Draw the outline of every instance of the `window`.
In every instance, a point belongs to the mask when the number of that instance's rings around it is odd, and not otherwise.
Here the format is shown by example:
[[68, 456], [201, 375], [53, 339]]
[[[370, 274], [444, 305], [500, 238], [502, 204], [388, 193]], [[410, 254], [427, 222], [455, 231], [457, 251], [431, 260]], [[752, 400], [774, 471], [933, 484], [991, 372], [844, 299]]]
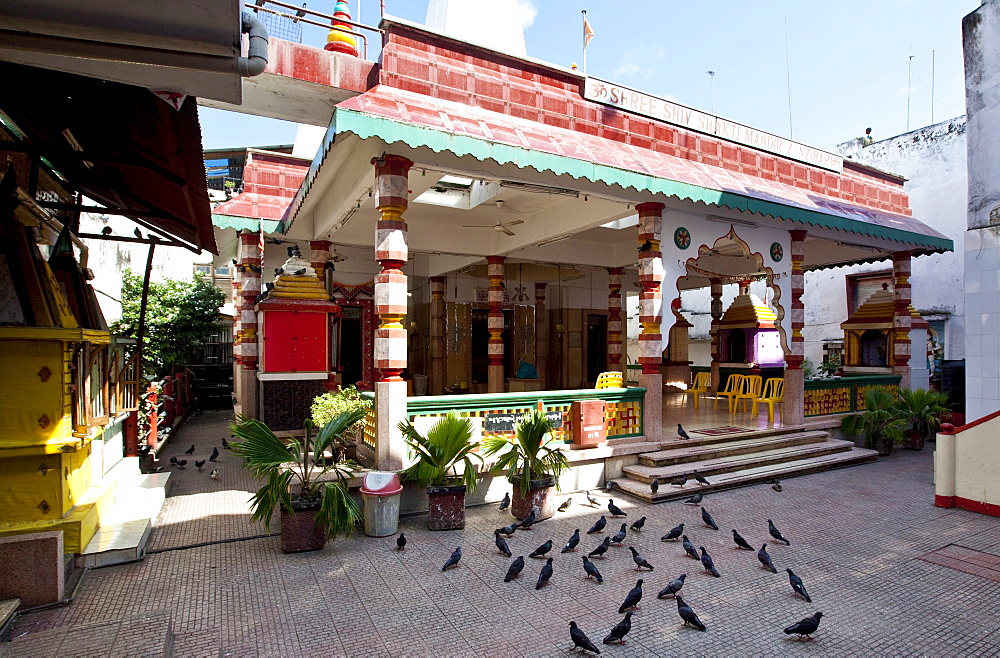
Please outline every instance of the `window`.
[[212, 265], [194, 265], [194, 272], [197, 274], [201, 274], [210, 277], [212, 273]]
[[215, 268], [215, 276], [217, 277], [230, 278], [230, 270], [229, 266], [221, 266]]
[[883, 284], [887, 284], [890, 292], [893, 288], [893, 278], [891, 269], [883, 271], [846, 276], [848, 315], [852, 315], [870, 296], [882, 289]]

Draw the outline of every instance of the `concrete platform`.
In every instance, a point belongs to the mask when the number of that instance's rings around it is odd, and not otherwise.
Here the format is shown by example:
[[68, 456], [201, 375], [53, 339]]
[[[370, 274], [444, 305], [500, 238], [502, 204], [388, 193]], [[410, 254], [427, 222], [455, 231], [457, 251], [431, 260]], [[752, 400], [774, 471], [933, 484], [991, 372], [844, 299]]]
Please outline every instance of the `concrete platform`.
[[152, 528], [152, 520], [147, 518], [105, 525], [101, 526], [87, 547], [77, 558], [77, 566], [84, 568], [95, 568], [138, 561], [144, 558], [147, 545]]

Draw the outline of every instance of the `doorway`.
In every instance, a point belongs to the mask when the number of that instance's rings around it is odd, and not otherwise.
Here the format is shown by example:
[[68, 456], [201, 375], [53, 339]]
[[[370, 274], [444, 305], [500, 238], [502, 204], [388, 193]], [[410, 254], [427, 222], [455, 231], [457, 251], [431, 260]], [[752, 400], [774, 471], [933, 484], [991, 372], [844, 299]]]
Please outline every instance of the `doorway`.
[[343, 314], [340, 320], [340, 331], [339, 360], [338, 364], [340, 371], [342, 386], [346, 387], [357, 384], [363, 379], [362, 311], [361, 307], [342, 307]]
[[[487, 384], [489, 380], [489, 363], [488, 344], [489, 338], [488, 321], [489, 311], [485, 309], [472, 309], [472, 333], [471, 337], [472, 361], [472, 383]], [[503, 310], [504, 329], [501, 335], [504, 345], [504, 377], [509, 376], [511, 354], [512, 348], [510, 334], [510, 326], [513, 310]]]
[[607, 370], [607, 316], [598, 314], [588, 314], [587, 321], [586, 349], [587, 353], [587, 382], [595, 383], [599, 375]]

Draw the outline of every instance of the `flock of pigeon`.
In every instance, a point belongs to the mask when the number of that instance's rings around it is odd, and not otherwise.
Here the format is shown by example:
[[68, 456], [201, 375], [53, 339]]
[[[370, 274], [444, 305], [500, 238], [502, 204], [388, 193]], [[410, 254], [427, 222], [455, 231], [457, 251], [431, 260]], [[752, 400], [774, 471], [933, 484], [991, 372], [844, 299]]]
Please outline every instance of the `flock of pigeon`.
[[[598, 585], [605, 581], [595, 561], [604, 559], [611, 546], [622, 547], [630, 531], [641, 532], [646, 521], [644, 516], [632, 523], [622, 522], [616, 534], [604, 537], [598, 545], [581, 557], [586, 579], [593, 579]], [[617, 611], [625, 616], [614, 626], [603, 640], [603, 644], [623, 644], [632, 627], [632, 617], [643, 597], [643, 579], [639, 578]], [[680, 542], [685, 554], [700, 562], [705, 573], [716, 578], [722, 577], [713, 558], [703, 546], [696, 548], [685, 532], [685, 523], [681, 523], [660, 537], [663, 542]], [[684, 585], [688, 574], [682, 573], [659, 591], [657, 599], [675, 598], [679, 615], [684, 625], [705, 632], [707, 627], [679, 593]], [[535, 508], [524, 519], [494, 530], [496, 550], [509, 558], [514, 557], [507, 541], [518, 530], [524, 530], [539, 522]], [[553, 576], [553, 557], [548, 556], [555, 546], [550, 538], [527, 556], [547, 560], [538, 573], [535, 590], [545, 587]], [[809, 639], [817, 631], [823, 612], [817, 612], [784, 629], [784, 633]], [[602, 534], [608, 525], [608, 514], [614, 522], [628, 516], [609, 498], [606, 511], [585, 534]], [[573, 620], [569, 624], [573, 648], [600, 654], [600, 649]], [[808, 603], [812, 601], [801, 578], [786, 567], [792, 592]], [[524, 556], [519, 556], [510, 564], [503, 581], [510, 582], [520, 577], [526, 565]], [[628, 546], [636, 571], [654, 571], [654, 566], [633, 546]], [[765, 542], [756, 553], [762, 568], [778, 574]], [[790, 541], [784, 537], [772, 520], [768, 518], [768, 532], [773, 541], [790, 547]], [[575, 552], [581, 540], [579, 527], [567, 540], [560, 553]], [[755, 551], [753, 546], [734, 528], [731, 534], [737, 550]], [[459, 545], [443, 565], [442, 571], [458, 567], [462, 558], [462, 549]], [[708, 510], [702, 507], [701, 518], [706, 527], [718, 532], [719, 526]], [[397, 539], [397, 550], [405, 550], [406, 539], [402, 532]], [[689, 504], [698, 504], [704, 499], [703, 493], [684, 501]], [[599, 507], [598, 501], [589, 492], [585, 495], [591, 507]], [[508, 493], [500, 505], [501, 511], [510, 505], [510, 497]], [[558, 508], [564, 512], [573, 502], [570, 497]]]
[[[215, 464], [221, 453], [218, 448], [214, 446], [211, 454], [207, 459], [193, 461], [195, 466], [201, 472], [207, 461]], [[171, 456], [169, 460], [171, 466], [185, 470], [188, 463], [188, 459], [179, 459], [175, 456]], [[219, 468], [213, 468], [210, 474], [210, 479], [217, 480], [221, 472]], [[193, 443], [190, 448], [183, 452], [189, 456], [194, 454], [196, 447]], [[222, 442], [223, 448], [227, 449], [231, 449], [228, 440], [223, 437]]]

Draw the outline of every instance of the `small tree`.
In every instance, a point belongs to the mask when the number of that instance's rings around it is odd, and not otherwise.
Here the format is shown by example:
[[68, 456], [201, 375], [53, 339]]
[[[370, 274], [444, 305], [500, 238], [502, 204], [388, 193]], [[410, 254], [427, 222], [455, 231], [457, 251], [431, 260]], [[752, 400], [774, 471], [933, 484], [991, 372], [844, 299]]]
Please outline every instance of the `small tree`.
[[[201, 275], [195, 275], [190, 281], [171, 279], [150, 283], [146, 315], [146, 327], [143, 351], [144, 360], [151, 365], [157, 375], [168, 374], [174, 367], [191, 362], [197, 359], [207, 338], [219, 330], [218, 310], [225, 301], [225, 294]], [[122, 317], [112, 326], [112, 331], [127, 337], [137, 337], [138, 330], [143, 278], [127, 269], [123, 274], [122, 297]]]

